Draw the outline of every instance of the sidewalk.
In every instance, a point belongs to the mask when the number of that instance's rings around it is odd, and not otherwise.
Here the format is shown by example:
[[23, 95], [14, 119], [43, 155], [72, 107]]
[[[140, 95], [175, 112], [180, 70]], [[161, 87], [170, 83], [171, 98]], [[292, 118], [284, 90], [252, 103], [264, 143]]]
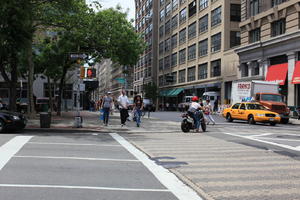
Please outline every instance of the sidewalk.
[[180, 122], [162, 121], [156, 118], [150, 117], [149, 119], [146, 115], [142, 120], [141, 127], [136, 127], [135, 122], [131, 121], [127, 121], [126, 126], [121, 127], [120, 122], [120, 116], [119, 112], [114, 112], [113, 115], [110, 115], [109, 124], [108, 126], [104, 126], [103, 121], [99, 119], [99, 112], [80, 111], [80, 114], [83, 119], [83, 128], [74, 128], [74, 122], [75, 112], [62, 112], [62, 116], [56, 116], [56, 113], [53, 113], [50, 128], [40, 128], [40, 122], [39, 118], [35, 119], [30, 119], [27, 124], [26, 129], [27, 131], [46, 132], [108, 132], [124, 132], [128, 133], [133, 132], [150, 132], [181, 132], [180, 126]]

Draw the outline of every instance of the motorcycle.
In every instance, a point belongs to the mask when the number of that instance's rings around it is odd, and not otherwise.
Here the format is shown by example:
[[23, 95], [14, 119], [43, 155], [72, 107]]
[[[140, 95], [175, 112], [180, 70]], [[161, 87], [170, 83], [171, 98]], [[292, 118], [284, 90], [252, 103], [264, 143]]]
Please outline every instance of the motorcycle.
[[[190, 132], [190, 130], [192, 130], [196, 129], [194, 121], [192, 117], [187, 113], [183, 114], [182, 117], [183, 119], [181, 125], [181, 130], [184, 132]], [[202, 112], [203, 111], [196, 111], [201, 113], [199, 113], [200, 121], [200, 125], [203, 132], [207, 131], [206, 130], [206, 124], [204, 116]]]

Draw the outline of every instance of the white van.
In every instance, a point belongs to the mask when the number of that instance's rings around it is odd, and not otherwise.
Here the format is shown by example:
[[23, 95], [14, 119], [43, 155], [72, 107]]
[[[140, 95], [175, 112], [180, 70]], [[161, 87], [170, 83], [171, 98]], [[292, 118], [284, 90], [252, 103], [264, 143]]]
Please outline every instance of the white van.
[[202, 98], [203, 102], [205, 103], [206, 100], [210, 100], [211, 105], [213, 106], [215, 101], [219, 99], [220, 101], [220, 92], [215, 91], [212, 91], [208, 92], [204, 92]]

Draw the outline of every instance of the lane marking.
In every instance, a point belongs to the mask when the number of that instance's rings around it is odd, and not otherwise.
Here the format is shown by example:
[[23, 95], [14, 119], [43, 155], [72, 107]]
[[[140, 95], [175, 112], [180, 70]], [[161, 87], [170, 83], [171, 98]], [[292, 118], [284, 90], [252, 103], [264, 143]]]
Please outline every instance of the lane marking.
[[44, 188], [63, 189], [76, 189], [95, 190], [105, 190], [118, 191], [122, 191], [141, 192], [170, 192], [169, 190], [165, 189], [147, 189], [129, 188], [123, 188], [105, 187], [97, 187], [81, 186], [55, 185], [35, 185], [17, 184], [0, 184], [0, 187], [23, 188]]
[[44, 159], [61, 159], [78, 160], [82, 160], [99, 161], [107, 161], [124, 162], [140, 162], [139, 160], [125, 159], [117, 159], [101, 158], [93, 158], [77, 157], [63, 157], [47, 156], [13, 156], [16, 158], [27, 158]]
[[276, 133], [264, 133], [264, 134], [250, 135], [248, 136], [254, 137], [258, 137], [267, 136], [275, 134]]
[[39, 142], [28, 142], [28, 144], [33, 144], [48, 145], [59, 145], [74, 146], [98, 146], [103, 147], [101, 146], [106, 147], [123, 147], [120, 145], [116, 145], [100, 144], [91, 144], [75, 143], [55, 143]]
[[274, 140], [283, 141], [299, 142], [300, 142], [299, 138], [298, 140], [294, 139], [290, 139], [278, 138], [272, 138], [264, 137], [260, 137], [260, 139]]
[[291, 146], [283, 144], [279, 144], [274, 142], [266, 141], [259, 139], [248, 136], [243, 136], [235, 134], [229, 133], [224, 133], [223, 131], [223, 134], [229, 135], [233, 136], [247, 139], [260, 142], [273, 145], [276, 146], [277, 146], [288, 149], [296, 151], [300, 151], [300, 148], [291, 147]]
[[4, 167], [13, 156], [29, 141], [33, 136], [17, 136], [15, 137], [0, 147], [0, 170]]
[[186, 185], [181, 181], [172, 173], [168, 170], [158, 165], [152, 160], [149, 159], [148, 156], [136, 148], [121, 136], [115, 133], [110, 133], [110, 135], [126, 149], [139, 160], [140, 160], [149, 171], [167, 188], [180, 200], [202, 200], [202, 198], [200, 198], [196, 192]]

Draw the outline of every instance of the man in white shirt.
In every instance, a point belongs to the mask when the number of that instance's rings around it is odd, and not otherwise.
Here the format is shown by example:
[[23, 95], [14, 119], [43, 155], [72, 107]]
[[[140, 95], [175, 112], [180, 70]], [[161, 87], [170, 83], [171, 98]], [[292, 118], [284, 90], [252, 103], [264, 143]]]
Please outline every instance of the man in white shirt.
[[126, 97], [126, 92], [127, 91], [123, 90], [122, 89], [121, 94], [118, 98], [118, 101], [120, 110], [121, 126], [124, 126], [127, 119], [129, 115], [128, 114], [128, 107], [129, 101], [127, 95]]

